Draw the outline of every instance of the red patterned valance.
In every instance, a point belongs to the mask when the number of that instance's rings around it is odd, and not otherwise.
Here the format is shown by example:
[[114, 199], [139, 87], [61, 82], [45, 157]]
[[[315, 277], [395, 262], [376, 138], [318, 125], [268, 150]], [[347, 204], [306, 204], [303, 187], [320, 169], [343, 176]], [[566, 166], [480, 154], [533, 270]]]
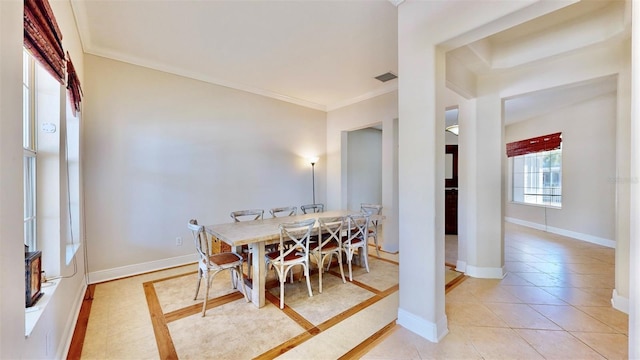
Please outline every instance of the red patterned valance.
[[82, 94], [82, 91], [79, 79], [76, 72], [72, 62], [70, 56], [67, 51], [67, 88], [69, 95], [69, 100], [71, 104], [73, 115], [76, 116], [76, 113], [80, 111], [80, 106]]
[[47, 0], [24, 0], [24, 45], [30, 52], [44, 67], [49, 72], [62, 84], [64, 81], [64, 73], [65, 59], [61, 41], [62, 35], [56, 21], [52, 10]]
[[560, 148], [562, 139], [562, 132], [552, 134], [509, 143], [506, 146], [507, 156], [510, 157], [545, 151], [555, 150]]

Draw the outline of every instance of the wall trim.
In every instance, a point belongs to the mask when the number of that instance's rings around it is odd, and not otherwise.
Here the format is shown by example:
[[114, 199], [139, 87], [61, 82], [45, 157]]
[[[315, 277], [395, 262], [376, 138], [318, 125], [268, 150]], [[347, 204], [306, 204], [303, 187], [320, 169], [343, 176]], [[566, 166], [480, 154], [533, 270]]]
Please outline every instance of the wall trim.
[[399, 307], [398, 312], [398, 317], [397, 324], [402, 326], [424, 338], [432, 342], [438, 342], [448, 334], [447, 322], [447, 318], [445, 314], [437, 323], [430, 322], [411, 313]]
[[71, 309], [75, 311], [69, 311], [70, 316], [68, 317], [66, 326], [64, 328], [66, 333], [61, 337], [61, 341], [65, 341], [64, 346], [59, 346], [56, 355], [55, 359], [63, 359], [67, 358], [71, 343], [74, 333], [76, 325], [83, 303], [85, 294], [88, 286], [83, 279], [77, 293], [75, 297], [75, 301]]
[[455, 270], [459, 272], [465, 273], [466, 271], [467, 264], [466, 261], [464, 261], [458, 260], [456, 263], [456, 268]]
[[615, 248], [617, 243], [613, 240], [582, 233], [564, 229], [544, 225], [515, 218], [505, 217], [504, 220], [511, 223], [552, 233], [599, 245], [611, 248]]
[[197, 262], [196, 254], [191, 254], [182, 256], [159, 260], [136, 264], [129, 265], [121, 267], [92, 272], [87, 275], [88, 281], [89, 284], [93, 284], [121, 278], [165, 269]]
[[504, 267], [497, 268], [493, 267], [480, 267], [469, 265], [467, 263], [465, 274], [466, 275], [477, 278], [492, 279], [501, 279], [506, 276], [506, 272]]
[[611, 301], [613, 308], [614, 308], [627, 314], [629, 314], [629, 308], [630, 310], [629, 302], [629, 298], [621, 296], [617, 291], [617, 289], [613, 289], [612, 297]]

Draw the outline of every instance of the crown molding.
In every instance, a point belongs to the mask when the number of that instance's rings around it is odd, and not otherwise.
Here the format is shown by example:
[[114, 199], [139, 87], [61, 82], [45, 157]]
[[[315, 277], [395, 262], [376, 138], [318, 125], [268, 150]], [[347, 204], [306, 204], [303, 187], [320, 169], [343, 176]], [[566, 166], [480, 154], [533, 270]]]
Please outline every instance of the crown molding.
[[397, 78], [396, 80], [392, 80], [392, 83], [386, 84], [375, 90], [350, 99], [327, 105], [326, 108], [326, 112], [335, 110], [366, 100], [398, 90], [398, 83]]
[[225, 87], [255, 94], [309, 108], [326, 112], [328, 108], [324, 105], [292, 97], [282, 94], [240, 83], [220, 79], [212, 77], [196, 72], [189, 71], [182, 68], [169, 66], [164, 64], [126, 55], [116, 52], [94, 49], [85, 50], [85, 52], [93, 55], [127, 63], [168, 73]]
[[389, 0], [389, 2], [393, 4], [393, 5], [397, 7], [405, 1], [406, 0]]

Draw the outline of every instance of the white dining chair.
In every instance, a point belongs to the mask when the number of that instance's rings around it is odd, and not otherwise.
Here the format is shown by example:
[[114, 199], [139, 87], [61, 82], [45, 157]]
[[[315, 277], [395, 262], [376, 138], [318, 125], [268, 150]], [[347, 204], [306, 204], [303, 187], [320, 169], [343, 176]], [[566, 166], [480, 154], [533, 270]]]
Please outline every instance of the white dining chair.
[[286, 207], [281, 207], [273, 208], [269, 210], [270, 213], [273, 218], [280, 217], [289, 216], [293, 216], [297, 214], [297, 207], [293, 206], [290, 206]]
[[367, 243], [368, 229], [368, 225], [371, 217], [365, 213], [362, 214], [347, 215], [347, 236], [343, 240], [343, 244], [342, 248], [346, 255], [346, 259], [348, 264], [349, 276], [349, 280], [353, 282], [352, 271], [352, 265], [354, 254], [358, 253], [360, 259], [364, 264], [367, 272], [369, 272]]
[[234, 211], [230, 213], [231, 218], [236, 222], [256, 220], [263, 219], [264, 210], [260, 209], [251, 209], [245, 210]]
[[[373, 238], [376, 252], [377, 256], [380, 257], [379, 249], [378, 236], [378, 219], [374, 220], [371, 220], [368, 229], [368, 237]], [[361, 203], [361, 212], [366, 213], [370, 215], [382, 215], [382, 205], [375, 204]]]
[[319, 213], [324, 212], [324, 204], [307, 204], [305, 205], [301, 205], [301, 210], [304, 214], [315, 213]]
[[197, 299], [202, 278], [206, 280], [206, 287], [202, 310], [202, 318], [206, 313], [206, 308], [208, 300], [210, 287], [213, 279], [217, 273], [226, 270], [230, 270], [232, 286], [237, 289], [239, 283], [247, 302], [250, 302], [244, 285], [242, 268], [243, 264], [243, 259], [241, 255], [231, 252], [224, 252], [216, 254], [211, 254], [209, 243], [203, 226], [197, 224], [197, 220], [193, 219], [188, 222], [188, 227], [192, 232], [198, 257], [198, 277], [196, 290], [194, 300]]
[[[284, 295], [286, 279], [287, 275], [294, 267], [300, 265], [303, 269], [303, 274], [306, 279], [309, 297], [313, 297], [309, 276], [310, 257], [309, 252], [309, 243], [311, 232], [316, 221], [315, 219], [302, 220], [303, 221], [280, 224], [280, 239], [278, 252], [276, 251], [266, 254], [265, 258], [268, 264], [273, 267], [278, 277], [280, 285], [280, 309], [284, 309]], [[287, 242], [292, 243], [292, 246], [284, 247]]]
[[[244, 210], [234, 211], [230, 213], [231, 218], [236, 222], [249, 221], [258, 220], [262, 220], [264, 215], [264, 209], [250, 209]], [[240, 250], [243, 255], [247, 261], [247, 276], [250, 280], [252, 277], [252, 267], [253, 261], [251, 253], [248, 245], [243, 245]]]
[[344, 224], [344, 217], [320, 217], [318, 220], [318, 228], [317, 241], [310, 246], [310, 253], [315, 258], [319, 273], [319, 292], [322, 293], [323, 289], [323, 272], [324, 262], [328, 259], [330, 264], [333, 254], [337, 258], [343, 283], [346, 283], [343, 267], [342, 258], [342, 232]]

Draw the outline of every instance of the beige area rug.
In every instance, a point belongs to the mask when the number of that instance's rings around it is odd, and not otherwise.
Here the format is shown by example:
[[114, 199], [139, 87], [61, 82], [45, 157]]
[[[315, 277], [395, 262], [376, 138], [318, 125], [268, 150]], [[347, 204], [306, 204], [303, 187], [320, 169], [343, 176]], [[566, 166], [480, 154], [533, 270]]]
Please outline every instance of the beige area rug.
[[445, 291], [449, 291], [453, 287], [460, 283], [461, 281], [465, 279], [465, 275], [462, 273], [455, 270], [455, 265], [445, 264]]
[[[349, 282], [347, 266], [345, 266], [346, 283], [342, 283], [337, 265], [323, 275], [323, 293], [319, 293], [317, 270], [312, 272], [311, 281], [313, 296], [309, 298], [305, 280], [285, 284], [285, 309], [279, 309], [279, 290], [273, 271], [269, 272], [268, 279], [273, 286], [267, 290], [267, 304], [259, 309], [243, 297], [241, 293], [232, 288], [229, 274], [224, 271], [215, 277], [210, 290], [206, 317], [201, 317], [202, 302], [204, 297], [204, 284], [202, 284], [197, 299], [193, 300], [197, 280], [196, 265], [193, 266], [193, 272], [145, 283], [145, 290], [161, 358], [202, 359], [271, 359], [289, 352], [293, 356], [297, 350], [310, 347], [315, 337], [321, 339], [323, 333], [340, 332], [350, 318], [354, 319], [382, 304], [392, 295], [397, 297], [398, 285], [398, 263], [370, 256], [369, 260], [370, 272], [358, 266], [353, 267], [353, 282]], [[347, 335], [349, 340], [343, 349], [336, 349], [339, 358], [396, 320], [397, 306], [393, 310], [372, 314], [372, 318], [381, 317], [372, 329], [363, 332], [358, 325]], [[446, 268], [446, 282], [450, 283], [460, 278], [461, 274]]]

